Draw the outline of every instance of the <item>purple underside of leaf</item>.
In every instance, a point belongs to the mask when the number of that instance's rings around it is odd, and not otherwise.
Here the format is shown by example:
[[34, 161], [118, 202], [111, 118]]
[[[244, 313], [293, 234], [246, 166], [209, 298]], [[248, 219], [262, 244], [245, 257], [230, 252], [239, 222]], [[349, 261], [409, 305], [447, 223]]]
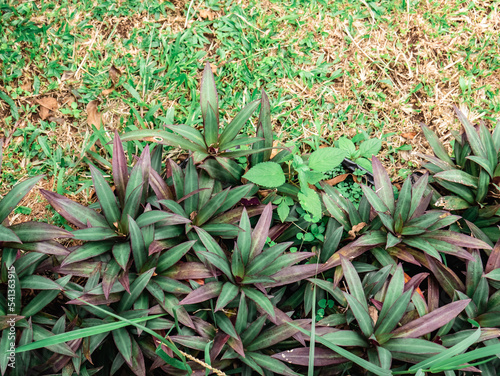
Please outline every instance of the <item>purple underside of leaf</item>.
[[341, 265], [340, 256], [342, 256], [348, 260], [351, 260], [361, 255], [367, 251], [373, 248], [373, 246], [356, 246], [354, 242], [345, 246], [338, 251], [333, 254], [324, 264], [320, 265], [320, 272], [323, 272], [337, 266]]
[[175, 200], [174, 196], [173, 196], [172, 192], [168, 186], [158, 173], [154, 169], [150, 169], [150, 178], [149, 183], [156, 195], [158, 200], [166, 199], [171, 200]]
[[498, 240], [493, 249], [488, 259], [485, 269], [485, 273], [488, 273], [495, 269], [500, 268], [500, 240]]
[[464, 247], [480, 249], [491, 249], [491, 247], [485, 242], [467, 235], [449, 231], [438, 230], [424, 236], [426, 237], [444, 241], [449, 243], [460, 247]]
[[[101, 305], [113, 303], [121, 300], [121, 293], [112, 293], [112, 295], [111, 293], [107, 299], [104, 295], [84, 295], [78, 298], [80, 299], [95, 305]], [[74, 299], [69, 301], [65, 304], [84, 305], [85, 305], [85, 303], [80, 301], [81, 300]]]
[[250, 261], [259, 254], [260, 254], [268, 236], [271, 222], [272, 218], [272, 205], [270, 202], [265, 208], [262, 213], [260, 218], [252, 233], [252, 239], [249, 256]]
[[376, 157], [372, 157], [372, 164], [375, 187], [378, 195], [389, 209], [391, 213], [394, 211], [394, 195], [391, 181], [386, 171], [380, 161]]
[[275, 287], [300, 281], [300, 280], [308, 278], [315, 275], [319, 273], [321, 269], [321, 265], [309, 264], [305, 265], [298, 265], [289, 267], [282, 270], [275, 274], [271, 277], [277, 282], [271, 283], [267, 283], [263, 284], [265, 288], [271, 287]]
[[404, 286], [404, 291], [406, 291], [412, 288], [417, 289], [422, 281], [429, 276], [429, 273], [420, 273], [418, 274], [413, 276]]
[[222, 289], [223, 283], [221, 282], [211, 282], [198, 288], [187, 295], [179, 304], [181, 305], [194, 304], [202, 302], [216, 297], [220, 295]]
[[87, 222], [89, 221], [92, 226], [98, 226], [107, 227], [108, 225], [105, 218], [94, 210], [79, 204], [63, 196], [56, 193], [41, 189], [40, 188], [40, 193], [46, 198], [54, 209], [69, 222], [80, 228], [87, 228]]
[[126, 186], [128, 182], [128, 171], [126, 158], [124, 153], [123, 146], [117, 131], [115, 129], [115, 137], [113, 141], [113, 150], [112, 167], [113, 179], [117, 192], [121, 205], [125, 204], [124, 203]]
[[394, 338], [417, 338], [433, 331], [445, 325], [463, 311], [472, 299], [467, 299], [454, 302], [437, 309], [395, 330], [391, 333]]
[[[245, 209], [245, 206], [241, 206], [228, 211], [207, 222], [207, 224], [216, 224], [220, 223], [235, 224], [239, 223], [243, 209]], [[261, 215], [266, 206], [264, 205], [255, 206], [247, 207], [246, 206], [247, 213], [249, 218], [256, 216]]]
[[82, 277], [86, 277], [88, 278], [93, 271], [101, 268], [102, 262], [95, 262], [85, 261], [83, 262], [79, 262], [75, 264], [71, 264], [64, 267], [54, 267], [52, 270], [53, 272], [65, 275], [72, 275]]
[[[65, 365], [71, 361], [72, 357], [61, 355], [55, 354], [46, 362], [51, 365], [55, 372], [60, 372], [65, 366]], [[81, 347], [81, 344], [83, 339], [81, 338], [74, 340], [70, 341], [67, 343], [71, 350], [75, 352]]]
[[22, 243], [24, 244], [17, 243], [3, 243], [3, 247], [8, 248], [23, 249], [21, 250], [31, 251], [57, 256], [65, 256], [69, 254], [69, 250], [59, 244], [55, 242], [51, 242], [48, 241], [46, 242]]
[[[309, 362], [310, 352], [310, 347], [303, 347], [301, 348], [296, 348], [279, 353], [271, 355], [274, 358], [282, 361], [288, 363], [305, 366], [308, 366]], [[347, 359], [337, 354], [331, 350], [316, 347], [314, 350], [314, 366], [326, 366], [336, 364], [340, 364], [348, 361]]]
[[160, 274], [178, 280], [199, 279], [209, 278], [213, 277], [213, 273], [208, 269], [203, 264], [195, 262], [186, 262], [179, 264], [175, 265], [170, 268], [165, 272]]
[[45, 241], [54, 239], [59, 238], [69, 238], [73, 237], [72, 233], [68, 231], [52, 225], [46, 223], [40, 222], [35, 222], [30, 221], [10, 226], [10, 229], [15, 232], [22, 242], [32, 242]]
[[443, 264], [432, 258], [427, 255], [424, 255], [424, 260], [421, 261], [432, 271], [434, 276], [438, 281], [441, 286], [446, 293], [451, 297], [454, 295], [455, 290], [463, 292], [465, 291], [465, 287], [463, 283], [460, 279], [451, 269], [447, 267]]
[[[268, 319], [276, 325], [280, 325], [289, 322], [294, 322], [287, 314], [276, 307], [274, 307], [274, 311], [275, 315], [274, 317], [268, 315]], [[293, 336], [301, 345], [306, 346], [305, 340], [303, 334], [300, 332], [296, 332]], [[311, 321], [309, 318], [304, 320], [296, 320], [296, 322], [304, 323], [305, 328]], [[262, 315], [266, 315], [266, 312], [260, 307], [258, 307], [258, 310]]]

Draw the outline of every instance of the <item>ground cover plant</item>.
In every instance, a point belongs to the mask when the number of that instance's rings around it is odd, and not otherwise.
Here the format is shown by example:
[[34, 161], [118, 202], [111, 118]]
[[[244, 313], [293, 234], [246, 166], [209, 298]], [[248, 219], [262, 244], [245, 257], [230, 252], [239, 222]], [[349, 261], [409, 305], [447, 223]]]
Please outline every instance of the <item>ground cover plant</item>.
[[[0, 143], [0, 281], [0, 373], [12, 375], [276, 375], [396, 375], [401, 374], [496, 375], [500, 363], [498, 197], [499, 130], [495, 128], [498, 88], [488, 80], [496, 74], [498, 3], [448, 5], [386, 2], [199, 3], [133, 2], [92, 4], [71, 2], [18, 4], [12, 1], [2, 5], [2, 24], [0, 108], [4, 125]], [[462, 103], [454, 109], [460, 125], [450, 146], [436, 134], [452, 127], [451, 103]], [[409, 155], [407, 141], [420, 139], [415, 148], [428, 163], [412, 175], [417, 159]], [[412, 127], [421, 121], [421, 135]], [[432, 41], [438, 36], [448, 48]]]

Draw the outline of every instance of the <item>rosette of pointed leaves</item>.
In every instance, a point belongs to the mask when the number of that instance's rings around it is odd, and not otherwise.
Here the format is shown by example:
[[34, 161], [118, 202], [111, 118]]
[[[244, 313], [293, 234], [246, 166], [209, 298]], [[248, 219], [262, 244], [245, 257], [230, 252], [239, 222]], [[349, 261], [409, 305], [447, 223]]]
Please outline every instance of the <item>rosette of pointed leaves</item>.
[[500, 191], [498, 187], [500, 180], [500, 167], [498, 156], [500, 149], [500, 120], [494, 131], [490, 132], [482, 121], [478, 128], [474, 127], [467, 118], [456, 106], [453, 107], [463, 127], [464, 133], [452, 132], [455, 139], [453, 146], [453, 160], [448, 154], [438, 137], [428, 126], [421, 125], [423, 132], [435, 155], [422, 155], [429, 162], [423, 166], [430, 171], [434, 182], [439, 185], [439, 191], [444, 193], [443, 197], [436, 194], [433, 204], [448, 210], [457, 211], [467, 220], [474, 223], [475, 228], [468, 231], [492, 240], [491, 245], [500, 238], [500, 231], [495, 224], [500, 221], [500, 217], [497, 213], [500, 205], [498, 199]]
[[209, 233], [200, 227], [194, 228], [205, 250], [193, 249], [212, 268], [216, 271], [216, 280], [206, 283], [187, 295], [180, 303], [184, 305], [197, 305], [213, 299], [219, 329], [234, 339], [232, 348], [240, 355], [244, 356], [244, 344], [240, 336], [241, 330], [235, 329], [234, 324], [221, 312], [227, 306], [246, 306], [250, 304], [254, 304], [273, 321], [277, 320], [276, 309], [269, 294], [268, 288], [291, 284], [313, 275], [317, 273], [318, 266], [314, 265], [294, 265], [310, 257], [315, 253], [304, 252], [296, 253], [284, 253], [292, 243], [280, 243], [269, 247], [265, 247], [272, 218], [272, 207], [269, 203], [265, 208], [254, 229], [252, 230], [247, 212], [243, 209], [239, 225], [240, 229], [238, 236], [231, 253], [223, 249]]
[[[140, 130], [128, 132], [122, 136], [122, 141], [135, 140], [147, 140], [188, 150], [194, 152], [194, 158], [197, 164], [203, 162], [200, 167], [206, 170], [210, 176], [219, 180], [236, 184], [240, 182], [244, 170], [233, 158], [254, 155], [251, 162], [255, 164], [269, 160], [273, 141], [269, 101], [266, 94], [262, 91], [262, 98], [249, 103], [231, 122], [220, 131], [219, 111], [219, 102], [214, 77], [208, 62], [204, 69], [201, 84], [200, 102], [204, 128], [203, 134], [193, 127], [185, 125], [167, 125], [168, 130]], [[240, 132], [259, 105], [261, 104], [260, 116], [257, 128], [257, 137], [250, 137], [246, 135], [239, 136]], [[233, 150], [245, 145], [252, 145], [253, 148], [246, 150]]]
[[[391, 370], [393, 359], [414, 364], [430, 358], [447, 349], [422, 337], [451, 323], [464, 309], [469, 304], [470, 299], [457, 301], [430, 311], [417, 286], [429, 275], [425, 273], [415, 276], [406, 283], [402, 265], [389, 265], [379, 270], [368, 273], [363, 280], [351, 262], [341, 256], [341, 264], [348, 291], [343, 293], [349, 309], [345, 316], [336, 314], [327, 317], [317, 323], [317, 335], [338, 346], [359, 348], [370, 362], [384, 369]], [[337, 358], [336, 363], [344, 362], [348, 359]], [[344, 328], [347, 322], [350, 329]], [[341, 325], [342, 329], [334, 328]]]
[[[286, 314], [278, 308], [274, 308], [275, 316], [271, 317], [251, 299], [246, 299], [244, 291], [240, 300], [228, 304], [223, 311], [207, 314], [207, 310], [199, 310], [195, 317], [197, 325], [203, 325], [205, 329], [199, 332], [199, 336], [187, 335], [174, 335], [169, 338], [175, 343], [197, 351], [205, 351], [205, 358], [209, 357], [211, 364], [216, 364], [220, 370], [231, 370], [236, 364], [243, 369], [241, 374], [255, 374], [264, 375], [265, 370], [269, 370], [281, 375], [298, 375], [281, 361], [269, 356], [270, 352], [282, 351], [290, 345], [284, 341], [293, 341], [291, 337], [299, 344], [305, 345], [304, 339], [297, 329], [289, 325], [289, 323], [302, 327], [307, 327], [311, 320], [307, 319], [293, 320]], [[163, 368], [168, 374], [177, 375], [178, 371], [172, 368]], [[213, 325], [201, 320], [201, 316], [208, 319], [212, 316]], [[271, 298], [274, 303], [280, 299]]]
[[[243, 198], [250, 198], [259, 188], [251, 184], [242, 185], [232, 188], [222, 189], [221, 184], [209, 176], [205, 171], [196, 169], [192, 158], [189, 159], [184, 170], [171, 160], [167, 160], [167, 180], [163, 179], [157, 171], [151, 170], [150, 184], [155, 194], [149, 199], [153, 206], [173, 213], [186, 219], [190, 224], [185, 227], [185, 232], [191, 240], [196, 239], [192, 232], [193, 226], [202, 227], [212, 235], [233, 238], [237, 236], [238, 232], [237, 224], [244, 206], [237, 206]], [[256, 205], [248, 208], [250, 217], [260, 214], [265, 206]]]
[[415, 250], [421, 251], [440, 262], [442, 261], [441, 252], [464, 259], [472, 259], [470, 253], [462, 247], [478, 249], [491, 249], [490, 245], [481, 240], [473, 238], [469, 236], [444, 229], [457, 221], [460, 217], [441, 210], [427, 210], [432, 196], [432, 192], [426, 194], [428, 175], [422, 175], [414, 185], [409, 178], [405, 179], [399, 194], [398, 200], [395, 200], [393, 189], [389, 176], [378, 159], [374, 157], [372, 162], [373, 166], [375, 185], [375, 190], [367, 186], [361, 186], [368, 201], [380, 219], [381, 225], [379, 229], [374, 228], [373, 223], [370, 231], [365, 233], [353, 243], [353, 246], [383, 246], [392, 255], [402, 260], [415, 262]]
[[[73, 233], [74, 238], [83, 241], [82, 245], [71, 248], [69, 254], [57, 257], [58, 265], [51, 269], [57, 273], [89, 278], [85, 288], [75, 284], [64, 292], [71, 305], [83, 305], [82, 300], [96, 305], [107, 305], [110, 311], [127, 318], [133, 318], [151, 315], [151, 306], [158, 305], [157, 313], [168, 312], [172, 317], [177, 316], [178, 321], [189, 327], [195, 327], [190, 317], [182, 306], [177, 309], [179, 294], [189, 293], [192, 289], [183, 281], [191, 278], [200, 279], [211, 277], [212, 273], [201, 263], [194, 260], [185, 263], [189, 268], [180, 270], [176, 267], [196, 241], [189, 241], [185, 236], [185, 225], [191, 221], [181, 215], [160, 210], [153, 210], [148, 201], [150, 174], [153, 169], [148, 146], [146, 147], [134, 167], [129, 172], [119, 136], [114, 139], [113, 169], [114, 192], [97, 168], [90, 166], [100, 212], [81, 205], [67, 198], [48, 191], [41, 192], [54, 208], [71, 224], [77, 228]], [[121, 329], [113, 332], [108, 342], [116, 351], [109, 351], [108, 364], [116, 363], [117, 370], [124, 363], [137, 375], [143, 375], [144, 365], [142, 349], [135, 344], [133, 329]], [[103, 319], [103, 315], [89, 307], [82, 306], [84, 310]], [[155, 153], [154, 168], [158, 168], [158, 157]]]
[[[49, 224], [40, 222], [26, 222], [10, 226], [9, 225], [8, 217], [18, 204], [44, 176], [37, 176], [26, 180], [15, 185], [0, 202], [0, 249], [4, 249], [6, 253], [8, 248], [14, 250], [21, 249], [27, 251], [33, 251], [51, 255], [64, 255], [68, 254], [68, 250], [52, 240], [58, 238], [68, 238], [73, 237], [71, 233], [65, 230]], [[8, 257], [6, 254], [2, 254], [2, 261]], [[14, 258], [17, 251], [12, 251]], [[3, 278], [2, 282], [7, 282]]]

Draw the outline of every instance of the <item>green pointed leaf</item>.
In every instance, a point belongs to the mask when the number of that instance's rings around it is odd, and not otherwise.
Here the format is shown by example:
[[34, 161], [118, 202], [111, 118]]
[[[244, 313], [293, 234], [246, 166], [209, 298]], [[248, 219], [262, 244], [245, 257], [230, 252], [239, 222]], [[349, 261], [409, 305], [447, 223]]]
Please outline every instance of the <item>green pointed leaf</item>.
[[72, 233], [68, 231], [52, 225], [46, 223], [40, 222], [35, 222], [29, 221], [10, 226], [10, 230], [14, 231], [19, 238], [22, 242], [39, 242], [51, 240], [58, 238], [69, 238], [73, 237]]
[[226, 189], [213, 197], [201, 208], [199, 212], [196, 216], [193, 223], [197, 226], [201, 226], [213, 217], [217, 211], [224, 203], [229, 193], [229, 189]]
[[45, 175], [40, 175], [26, 180], [22, 182], [15, 185], [0, 202], [0, 223], [2, 223], [8, 216], [11, 212], [28, 193]]
[[22, 243], [18, 236], [10, 229], [5, 227], [0, 224], [0, 242], [7, 242]]
[[245, 275], [253, 275], [257, 274], [264, 269], [270, 265], [289, 247], [294, 243], [289, 242], [287, 243], [277, 244], [267, 249], [260, 254], [255, 257], [249, 264], [246, 269]]
[[461, 312], [462, 312], [472, 299], [468, 299], [466, 300], [462, 300], [451, 303], [437, 309], [421, 317], [406, 324], [392, 332], [394, 338], [415, 338], [420, 337], [437, 329], [445, 325], [454, 318]]
[[135, 265], [137, 270], [139, 271], [147, 260], [148, 254], [145, 244], [144, 238], [141, 230], [133, 219], [132, 217], [128, 216], [128, 220], [130, 236], [130, 240], [131, 248]]
[[215, 311], [217, 311], [221, 310], [237, 296], [239, 292], [239, 288], [235, 285], [231, 283], [228, 282], [224, 284], [224, 285], [217, 300]]
[[121, 141], [123, 142], [135, 140], [152, 141], [161, 144], [192, 151], [205, 152], [205, 149], [199, 145], [173, 133], [167, 131], [156, 129], [153, 130], [147, 129], [143, 130], [139, 130], [131, 131], [126, 133], [121, 136]]
[[373, 322], [368, 312], [364, 307], [366, 303], [363, 305], [360, 301], [350, 294], [344, 292], [344, 295], [355, 318], [358, 323], [359, 327], [362, 332], [366, 337], [370, 337], [373, 333]]
[[132, 342], [127, 330], [124, 327], [119, 329], [113, 330], [112, 334], [116, 346], [119, 352], [123, 357], [129, 365], [132, 361]]
[[241, 288], [241, 289], [249, 299], [253, 300], [253, 301], [269, 315], [273, 318], [275, 318], [275, 315], [274, 308], [271, 302], [268, 297], [267, 297], [262, 293], [252, 288], [244, 287]]
[[300, 374], [295, 372], [287, 366], [282, 362], [269, 356], [259, 353], [253, 352], [247, 355], [251, 358], [260, 366], [275, 373], [282, 375], [291, 376], [301, 376]]
[[62, 290], [61, 286], [52, 280], [48, 278], [38, 275], [30, 275], [20, 279], [21, 287], [23, 289], [46, 290]]
[[239, 230], [237, 240], [237, 246], [241, 253], [242, 257], [242, 261], [245, 265], [248, 263], [250, 251], [251, 243], [252, 236], [251, 227], [248, 214], [245, 207], [242, 212], [240, 221], [239, 226], [241, 230]]
[[197, 240], [189, 241], [180, 244], [168, 250], [162, 254], [158, 260], [157, 265], [157, 273], [159, 274], [167, 270], [178, 262], [191, 248], [196, 241]]
[[114, 194], [109, 185], [106, 181], [103, 176], [93, 165], [89, 165], [91, 173], [94, 186], [98, 200], [100, 206], [106, 219], [110, 226], [113, 226], [113, 224], [117, 223], [120, 217], [120, 213], [116, 199]]
[[424, 135], [433, 150], [435, 155], [440, 159], [451, 166], [455, 166], [444, 147], [443, 144], [434, 132], [430, 128], [423, 124], [420, 125], [424, 133]]
[[[78, 329], [48, 337], [42, 340], [39, 340], [16, 348], [16, 354], [25, 352], [63, 343], [77, 339], [89, 337], [103, 333], [109, 332], [121, 328], [131, 325], [127, 322], [120, 321], [93, 326], [82, 329]], [[137, 323], [155, 319], [164, 316], [164, 314], [159, 314], [157, 315], [149, 316], [132, 319], [127, 321]]]
[[147, 285], [153, 274], [155, 269], [153, 268], [141, 274], [140, 274], [130, 286], [130, 294], [127, 292], [125, 292], [117, 308], [117, 312], [121, 312], [129, 310], [133, 305], [139, 296], [143, 291], [146, 285]]
[[71, 233], [75, 239], [86, 241], [102, 241], [120, 236], [115, 231], [108, 227], [90, 227], [84, 229], [76, 230]]
[[375, 187], [377, 194], [391, 213], [394, 213], [395, 205], [394, 194], [392, 186], [391, 181], [386, 171], [379, 160], [374, 157], [372, 161], [373, 172]]
[[400, 295], [384, 316], [380, 316], [377, 322], [377, 326], [375, 331], [375, 335], [379, 340], [379, 344], [381, 336], [385, 335], [392, 331], [398, 324], [402, 318], [406, 311], [410, 302], [412, 296], [413, 290], [411, 289]]
[[455, 106], [453, 106], [458, 118], [462, 124], [467, 135], [468, 141], [475, 155], [487, 159], [487, 154], [477, 132], [464, 114]]
[[471, 175], [463, 171], [459, 170], [450, 170], [444, 171], [438, 173], [434, 175], [434, 178], [445, 180], [454, 183], [462, 184], [463, 185], [474, 188], [477, 188], [478, 184], [478, 178]]
[[87, 243], [77, 248], [68, 255], [61, 263], [61, 267], [77, 262], [85, 260], [96, 257], [104, 253], [108, 252], [111, 248], [113, 243], [105, 241], [100, 242], [95, 242]]
[[191, 140], [202, 148], [206, 150], [206, 146], [204, 138], [200, 131], [190, 126], [184, 125], [169, 125], [171, 126], [167, 126], [167, 128], [180, 135], [184, 137], [188, 140]]
[[350, 261], [343, 257], [340, 257], [342, 268], [349, 290], [350, 294], [360, 303], [362, 308], [368, 313], [368, 307], [365, 295], [360, 278], [356, 270]]
[[224, 129], [220, 137], [219, 141], [219, 145], [221, 149], [228, 149], [231, 147], [229, 143], [234, 140], [246, 123], [251, 116], [258, 107], [260, 103], [260, 100], [256, 100], [246, 105], [236, 116]]
[[122, 243], [118, 243], [113, 246], [112, 251], [114, 257], [118, 265], [124, 270], [126, 270], [127, 264], [130, 256], [131, 250], [131, 246], [129, 242], [124, 242]]

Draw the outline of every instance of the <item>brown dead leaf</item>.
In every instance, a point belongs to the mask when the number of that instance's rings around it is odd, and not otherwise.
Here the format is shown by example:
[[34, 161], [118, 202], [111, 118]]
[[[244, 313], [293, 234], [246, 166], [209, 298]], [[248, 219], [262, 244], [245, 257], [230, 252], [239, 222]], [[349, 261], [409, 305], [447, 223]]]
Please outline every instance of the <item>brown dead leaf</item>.
[[73, 95], [69, 95], [65, 97], [64, 97], [61, 105], [66, 105], [71, 106], [72, 103], [77, 101]]
[[87, 113], [87, 122], [89, 126], [95, 125], [96, 129], [100, 129], [101, 127], [101, 118], [102, 114], [98, 112], [98, 103], [100, 103], [96, 100], [92, 100], [94, 101], [89, 102], [86, 109]]
[[42, 97], [44, 98], [36, 99], [35, 100], [39, 105], [44, 107], [52, 111], [56, 111], [58, 108], [58, 103], [56, 99], [51, 97]]
[[[278, 154], [279, 150], [280, 149], [272, 149], [270, 158], [272, 159], [273, 158]], [[273, 142], [273, 147], [277, 147], [279, 143], [279, 142], [280, 141], [276, 140], [274, 141]]]
[[28, 92], [31, 92], [32, 88], [32, 85], [30, 81], [26, 81], [25, 83], [20, 86], [21, 89]]
[[378, 310], [373, 306], [369, 306], [368, 309], [369, 315], [373, 321], [374, 324], [376, 324], [378, 319]]
[[217, 67], [214, 63], [210, 63], [211, 69], [213, 74], [216, 74], [217, 72]]
[[111, 88], [103, 90], [101, 93], [103, 96], [107, 96], [115, 90], [114, 86], [111, 87]]
[[114, 85], [116, 85], [118, 82], [121, 75], [122, 74], [120, 70], [113, 65], [111, 65], [109, 72], [109, 76]]
[[348, 232], [349, 236], [348, 240], [349, 239], [352, 240], [356, 238], [357, 234], [367, 225], [365, 222], [362, 222], [352, 227], [352, 229]]
[[69, 71], [64, 71], [62, 77], [61, 76], [61, 81], [65, 81], [71, 79], [75, 76], [75, 72]]
[[401, 136], [404, 138], [409, 139], [413, 139], [417, 134], [417, 132], [406, 132], [408, 133], [403, 133]]
[[38, 112], [39, 115], [42, 120], [46, 120], [49, 116], [51, 111], [56, 111], [58, 108], [58, 103], [56, 99], [51, 97], [44, 97], [39, 99], [35, 99], [35, 102], [39, 104], [40, 106]]
[[42, 120], [46, 120], [49, 116], [50, 112], [51, 111], [46, 108], [41, 106], [38, 111], [38, 113], [40, 117]]
[[264, 198], [268, 196], [271, 191], [272, 190], [259, 190], [258, 193], [262, 198]]
[[331, 179], [325, 181], [325, 183], [329, 184], [330, 186], [334, 186], [343, 181], [351, 174], [341, 174], [343, 175], [339, 175]]
[[211, 22], [214, 18], [215, 14], [211, 11], [207, 9], [204, 9], [199, 11], [199, 15], [202, 19], [206, 19], [208, 18]]

